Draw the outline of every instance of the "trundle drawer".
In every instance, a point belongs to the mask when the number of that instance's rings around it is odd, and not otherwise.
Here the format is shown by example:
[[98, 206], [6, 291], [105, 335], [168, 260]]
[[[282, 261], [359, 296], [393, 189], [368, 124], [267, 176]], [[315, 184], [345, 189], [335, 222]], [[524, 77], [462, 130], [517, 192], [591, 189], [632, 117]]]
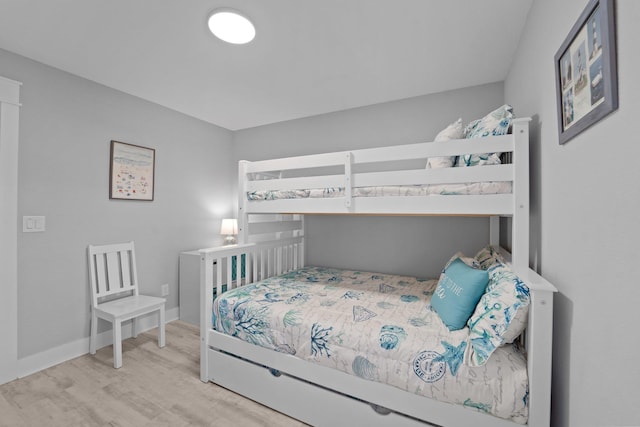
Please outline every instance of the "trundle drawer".
[[270, 369], [219, 351], [209, 350], [208, 354], [211, 378], [213, 382], [297, 419], [315, 426], [329, 426], [346, 425], [361, 426], [428, 426], [429, 424], [393, 412], [384, 414], [375, 411], [370, 404], [348, 396], [284, 374], [277, 376]]

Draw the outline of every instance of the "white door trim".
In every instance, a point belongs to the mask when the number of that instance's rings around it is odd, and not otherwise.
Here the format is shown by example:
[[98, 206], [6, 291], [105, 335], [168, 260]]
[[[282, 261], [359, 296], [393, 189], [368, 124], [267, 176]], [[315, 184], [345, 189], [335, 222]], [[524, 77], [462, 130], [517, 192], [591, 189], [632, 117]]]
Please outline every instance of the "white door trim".
[[0, 262], [0, 384], [16, 379], [18, 374], [17, 329], [17, 276], [18, 186], [19, 106], [19, 94], [21, 83], [16, 81], [0, 77], [0, 201]]

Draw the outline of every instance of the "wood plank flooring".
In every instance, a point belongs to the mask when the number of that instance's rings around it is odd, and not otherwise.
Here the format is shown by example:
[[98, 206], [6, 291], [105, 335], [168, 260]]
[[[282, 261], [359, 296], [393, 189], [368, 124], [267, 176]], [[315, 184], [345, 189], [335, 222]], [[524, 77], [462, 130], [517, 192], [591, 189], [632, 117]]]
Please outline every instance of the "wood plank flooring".
[[113, 368], [112, 346], [99, 349], [95, 356], [85, 355], [26, 377], [0, 386], [0, 426], [15, 427], [28, 426], [169, 426], [173, 427], [192, 426], [304, 426], [304, 424], [211, 383], [202, 383], [199, 378], [199, 327], [180, 321], [174, 321], [166, 325], [166, 347], [160, 350], [157, 345], [157, 330], [152, 330], [123, 342], [123, 367], [117, 370]]

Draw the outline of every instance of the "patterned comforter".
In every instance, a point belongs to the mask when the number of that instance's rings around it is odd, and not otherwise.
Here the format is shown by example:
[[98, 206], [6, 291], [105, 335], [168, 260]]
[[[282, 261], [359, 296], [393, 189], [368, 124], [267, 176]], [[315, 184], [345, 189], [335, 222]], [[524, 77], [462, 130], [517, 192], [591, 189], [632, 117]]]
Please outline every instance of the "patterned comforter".
[[442, 401], [462, 405], [525, 425], [528, 415], [528, 383], [525, 357], [516, 345], [500, 346], [483, 367], [469, 367], [463, 363], [469, 329], [450, 332], [430, 306], [431, 296], [437, 284], [437, 280], [422, 280], [411, 277], [312, 267], [302, 269], [226, 292], [214, 301], [213, 322], [217, 330], [259, 346], [291, 354], [308, 361], [340, 370], [365, 379], [385, 383], [407, 391]]
[[[512, 192], [512, 184], [508, 181], [489, 181], [485, 182], [460, 183], [456, 184], [437, 184], [402, 186], [389, 186], [355, 187], [353, 191], [353, 197], [378, 197], [411, 196], [450, 195], [476, 195], [499, 194], [507, 194]], [[247, 199], [251, 201], [310, 198], [332, 198], [345, 196], [344, 187], [335, 187], [331, 188], [304, 189], [294, 190], [276, 190], [252, 191], [247, 193]]]

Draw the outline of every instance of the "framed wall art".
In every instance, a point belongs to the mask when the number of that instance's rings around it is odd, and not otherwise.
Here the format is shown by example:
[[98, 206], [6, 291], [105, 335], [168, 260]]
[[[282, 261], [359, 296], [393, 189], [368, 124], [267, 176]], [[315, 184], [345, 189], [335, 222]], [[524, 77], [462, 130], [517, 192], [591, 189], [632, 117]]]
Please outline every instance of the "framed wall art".
[[152, 201], [154, 198], [154, 185], [155, 151], [154, 149], [144, 147], [112, 140], [110, 152], [110, 176], [109, 195], [110, 199], [139, 200]]
[[618, 99], [615, 30], [614, 0], [591, 0], [580, 16], [555, 56], [556, 90], [559, 137], [560, 145], [565, 143], [618, 108]]

